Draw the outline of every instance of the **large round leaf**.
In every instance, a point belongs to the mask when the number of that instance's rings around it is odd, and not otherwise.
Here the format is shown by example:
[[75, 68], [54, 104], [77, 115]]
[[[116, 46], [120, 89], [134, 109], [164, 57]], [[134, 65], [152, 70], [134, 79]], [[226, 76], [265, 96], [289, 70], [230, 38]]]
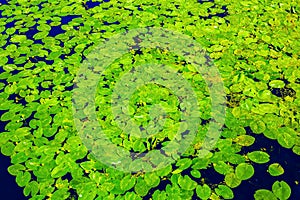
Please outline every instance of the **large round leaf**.
[[215, 189], [217, 195], [218, 194], [220, 196], [221, 196], [225, 199], [233, 199], [234, 195], [232, 190], [227, 186], [223, 185], [219, 185], [218, 188]]
[[211, 194], [211, 188], [206, 184], [202, 185], [204, 186], [198, 185], [196, 188], [196, 193], [198, 197], [204, 200], [209, 199], [209, 198]]
[[246, 180], [252, 177], [254, 173], [254, 169], [252, 165], [246, 163], [242, 163], [238, 165], [235, 170], [235, 173], [237, 177], [238, 178], [242, 180]]
[[269, 164], [268, 171], [270, 174], [270, 175], [275, 176], [279, 176], [283, 174], [284, 172], [284, 170], [282, 166], [278, 163], [274, 163], [270, 165]]
[[189, 176], [185, 175], [186, 176], [179, 176], [178, 181], [179, 186], [183, 189], [186, 190], [194, 190], [196, 188], [197, 184], [196, 182], [192, 180]]
[[225, 181], [226, 185], [230, 186], [228, 187], [234, 188], [240, 185], [241, 183], [241, 179], [238, 178], [235, 173], [229, 173], [231, 174], [227, 174], [225, 177]]
[[255, 200], [277, 200], [276, 196], [270, 191], [265, 189], [259, 189], [261, 190], [257, 190], [254, 195]]
[[289, 198], [291, 194], [291, 189], [289, 185], [284, 181], [276, 181], [272, 186], [272, 190], [275, 195], [275, 196], [281, 200], [285, 200], [289, 199]]

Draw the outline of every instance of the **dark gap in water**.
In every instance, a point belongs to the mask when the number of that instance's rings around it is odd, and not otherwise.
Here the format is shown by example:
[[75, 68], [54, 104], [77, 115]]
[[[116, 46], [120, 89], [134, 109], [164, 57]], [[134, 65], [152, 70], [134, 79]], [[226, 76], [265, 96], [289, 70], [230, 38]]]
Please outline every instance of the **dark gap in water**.
[[86, 9], [90, 9], [100, 5], [102, 3], [100, 2], [95, 2], [91, 0], [90, 0], [86, 2], [85, 2], [84, 6]]
[[251, 78], [256, 82], [260, 82], [260, 80], [254, 77], [255, 78]]
[[49, 36], [54, 37], [58, 35], [59, 34], [61, 34], [67, 32], [60, 27], [62, 26], [52, 26], [50, 31], [49, 32]]
[[34, 38], [34, 44], [39, 44], [44, 45], [44, 44], [41, 39], [35, 40]]
[[[6, 71], [2, 68], [4, 67], [0, 67], [0, 74], [4, 72]], [[0, 78], [0, 80], [1, 80], [1, 79]]]
[[223, 180], [224, 182], [224, 175], [221, 174], [215, 171], [216, 170], [212, 167], [210, 167], [206, 169], [201, 169], [200, 171], [201, 175], [202, 176], [200, 177], [205, 179], [205, 183], [210, 185], [213, 184], [220, 184]]
[[166, 189], [167, 185], [172, 185], [171, 181], [167, 179], [162, 179], [164, 180], [160, 180], [160, 182], [158, 186], [150, 189], [147, 194], [147, 195], [142, 198], [145, 199], [151, 199], [152, 196], [156, 190], [159, 190], [164, 191]]
[[271, 89], [271, 93], [276, 96], [279, 97], [284, 98], [288, 96], [293, 97], [297, 96], [296, 95], [296, 91], [291, 88], [283, 87], [285, 88], [275, 88]]
[[13, 20], [13, 21], [6, 24], [5, 27], [8, 28], [14, 27], [15, 25], [16, 20]]
[[[7, 56], [8, 59], [7, 64], [14, 64], [14, 59], [9, 56]], [[14, 71], [16, 71], [15, 69]]]
[[65, 86], [65, 91], [72, 91], [74, 87], [74, 85], [70, 85], [72, 86]]
[[43, 4], [47, 2], [42, 2], [37, 5], [39, 8], [39, 10], [42, 10], [44, 8], [43, 5]]
[[[26, 200], [30, 198], [24, 196], [23, 193], [23, 188], [19, 187], [17, 184], [15, 180], [15, 177], [8, 173], [7, 168], [12, 165], [11, 164], [10, 161], [10, 157], [5, 156], [0, 153], [1, 166], [0, 171], [1, 176], [0, 181], [0, 189], [1, 195], [3, 198], [4, 199], [12, 199], [10, 200], [18, 199], [22, 199]], [[1, 126], [2, 124], [4, 122], [1, 122]], [[0, 134], [1, 136], [1, 132]]]
[[201, 119], [201, 125], [205, 125], [209, 123], [211, 119], [211, 118], [207, 120]]
[[[24, 122], [23, 126], [29, 127], [29, 124], [32, 119], [34, 119], [34, 116], [36, 112], [35, 110], [34, 112], [32, 112], [30, 116], [25, 119]], [[32, 129], [31, 131], [33, 131]]]
[[[26, 98], [22, 98], [20, 95], [16, 94], [11, 94], [8, 99], [9, 100], [15, 101], [13, 102], [17, 104], [22, 104], [24, 106], [28, 105], [27, 104], [26, 100], [24, 99]], [[17, 101], [19, 102], [16, 102]]]
[[143, 9], [139, 6], [137, 7], [139, 11], [143, 11]]
[[[5, 132], [5, 127], [7, 124], [8, 122], [9, 124], [9, 121], [5, 122], [7, 121], [3, 122], [5, 121], [1, 121], [0, 126], [0, 135], [1, 137], [1, 133], [4, 132]], [[10, 110], [0, 110], [0, 119], [2, 115], [8, 111]]]
[[82, 16], [80, 15], [70, 15], [66, 16], [62, 16], [61, 19], [61, 24], [63, 25], [67, 24], [75, 18], [78, 18]]
[[89, 161], [88, 157], [88, 153], [84, 158], [80, 159], [77, 159], [75, 162], [79, 164], [83, 162]]
[[8, 4], [8, 0], [0, 0], [0, 6], [2, 4], [3, 5], [7, 5]]
[[214, 0], [198, 0], [199, 3], [214, 2]]
[[121, 23], [119, 21], [111, 22], [104, 21], [103, 24], [106, 25], [111, 25], [116, 24], [114, 25], [119, 25]]
[[35, 26], [30, 27], [28, 31], [26, 33], [26, 37], [29, 39], [34, 40], [33, 36], [40, 31], [37, 30], [37, 28], [38, 24], [33, 25]]
[[46, 58], [45, 57], [33, 56], [35, 57], [31, 57], [29, 58], [30, 62], [34, 63], [43, 62], [44, 62], [48, 65], [51, 65], [55, 62], [52, 60], [46, 60]]
[[65, 74], [69, 74], [70, 73], [67, 67], [63, 68], [63, 69], [65, 73]]
[[70, 195], [67, 200], [77, 200], [79, 198], [77, 193], [75, 189], [71, 188], [69, 189]]
[[67, 172], [66, 175], [65, 175], [60, 178], [63, 180], [68, 180], [69, 183], [72, 179], [72, 176], [70, 172]]
[[15, 75], [19, 73], [21, 71], [17, 70], [14, 70], [10, 72], [12, 75]]

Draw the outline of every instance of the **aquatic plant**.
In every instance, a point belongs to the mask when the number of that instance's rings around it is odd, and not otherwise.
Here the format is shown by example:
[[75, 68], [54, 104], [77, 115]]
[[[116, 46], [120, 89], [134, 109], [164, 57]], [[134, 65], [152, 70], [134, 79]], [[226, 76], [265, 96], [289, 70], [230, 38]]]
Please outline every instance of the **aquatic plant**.
[[[11, 158], [11, 165], [7, 171], [15, 177], [18, 185], [24, 188], [24, 196], [33, 199], [144, 199], [151, 198], [155, 200], [168, 199], [234, 199], [236, 190], [244, 183], [250, 184], [258, 165], [267, 165], [266, 169], [271, 177], [279, 178], [268, 188], [259, 189], [248, 198], [262, 199], [289, 199], [293, 194], [294, 183], [281, 180], [287, 170], [276, 161], [272, 160], [272, 149], [255, 149], [259, 136], [267, 138], [295, 154], [300, 156], [299, 111], [300, 107], [299, 64], [299, 20], [300, 4], [296, 1], [261, 0], [245, 1], [169, 1], [153, 2], [145, 0], [139, 1], [128, 1], [38, 0], [12, 0], [0, 5], [0, 39], [0, 96], [1, 124], [0, 145], [2, 154]], [[161, 27], [188, 36], [202, 46], [220, 72], [226, 94], [226, 116], [220, 137], [212, 149], [203, 151], [203, 143], [212, 120], [212, 100], [206, 80], [186, 58], [162, 48], [153, 49], [144, 47], [134, 48], [116, 60], [101, 74], [95, 97], [95, 108], [100, 125], [106, 129], [105, 134], [113, 144], [138, 154], [168, 146], [174, 138], [179, 140], [189, 133], [188, 126], [181, 120], [180, 112], [188, 107], [169, 88], [156, 84], [143, 85], [134, 92], [128, 102], [128, 109], [120, 110], [132, 117], [137, 127], [150, 127], [156, 117], [165, 122], [155, 128], [146, 130], [154, 136], [147, 138], [136, 137], [141, 131], [129, 128], [130, 133], [120, 129], [110, 108], [114, 89], [117, 84], [126, 84], [130, 87], [131, 81], [120, 81], [123, 75], [144, 64], [168, 65], [191, 85], [196, 95], [199, 108], [200, 125], [197, 129], [197, 134], [192, 143], [181, 156], [175, 157], [175, 162], [152, 172], [140, 171], [136, 173], [123, 172], [103, 164], [91, 153], [78, 134], [73, 117], [73, 108], [72, 99], [74, 83], [80, 67], [97, 46], [115, 35], [131, 30], [146, 27]], [[221, 176], [222, 180], [215, 184], [210, 181], [211, 177], [206, 174], [211, 169]], [[171, 147], [163, 149], [172, 156], [177, 147], [172, 143]], [[132, 163], [130, 170], [139, 169], [139, 163]], [[161, 163], [152, 156], [153, 163]], [[82, 115], [89, 111], [82, 109]], [[117, 44], [115, 49], [123, 48]], [[103, 53], [114, 54], [110, 51]], [[155, 107], [158, 103], [162, 107]]]

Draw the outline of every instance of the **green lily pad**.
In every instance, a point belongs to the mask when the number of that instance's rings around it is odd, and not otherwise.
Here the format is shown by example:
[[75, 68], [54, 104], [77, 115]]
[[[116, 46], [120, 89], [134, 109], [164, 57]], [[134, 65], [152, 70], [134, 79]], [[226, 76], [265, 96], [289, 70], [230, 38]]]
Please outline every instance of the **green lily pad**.
[[16, 180], [17, 184], [21, 187], [23, 187], [27, 185], [31, 179], [31, 175], [30, 173], [26, 171], [27, 172], [23, 172], [19, 171], [16, 177]]
[[246, 163], [242, 163], [238, 165], [235, 170], [235, 173], [238, 179], [239, 178], [241, 180], [246, 180], [250, 178], [254, 175], [254, 169], [252, 165]]
[[269, 164], [268, 171], [270, 174], [270, 175], [275, 176], [279, 176], [283, 174], [284, 172], [284, 170], [282, 166], [278, 163], [274, 163], [270, 165]]
[[251, 136], [247, 135], [241, 135], [237, 137], [233, 140], [236, 142], [236, 143], [242, 146], [250, 146], [255, 142], [255, 138]]
[[265, 189], [259, 189], [261, 190], [257, 190], [254, 195], [254, 199], [257, 200], [277, 200], [276, 196], [270, 191]]
[[10, 156], [14, 153], [15, 145], [13, 143], [9, 142], [8, 142], [2, 146], [1, 147], [1, 152], [3, 155]]
[[289, 199], [289, 198], [291, 194], [291, 189], [289, 185], [284, 181], [276, 181], [272, 186], [272, 190], [275, 195], [275, 196], [281, 200], [285, 200]]
[[225, 176], [225, 181], [226, 185], [227, 185], [232, 188], [234, 188], [238, 187], [241, 183], [241, 179], [238, 178], [235, 173], [230, 173]]
[[129, 189], [133, 188], [136, 182], [136, 178], [134, 177], [130, 177], [132, 176], [128, 175], [126, 176], [121, 180], [120, 185], [121, 189], [125, 191], [129, 190]]
[[224, 162], [220, 161], [216, 162], [218, 163], [214, 163], [214, 169], [219, 173], [225, 175], [231, 172], [233, 172], [233, 168], [229, 165]]
[[198, 197], [204, 200], [206, 200], [210, 198], [211, 192], [211, 188], [206, 184], [202, 185], [204, 186], [198, 185], [196, 188], [196, 193]]
[[247, 154], [248, 158], [252, 161], [256, 163], [262, 164], [265, 163], [269, 162], [270, 158], [270, 157], [266, 152], [258, 151], [254, 151], [252, 152]]
[[259, 134], [264, 132], [266, 128], [265, 123], [262, 121], [258, 121], [254, 120], [250, 122], [250, 127], [253, 132], [254, 133]]
[[285, 84], [282, 80], [273, 80], [269, 82], [269, 86], [275, 88], [282, 88], [286, 85]]
[[234, 194], [232, 190], [227, 186], [223, 185], [219, 185], [218, 188], [215, 189], [217, 195], [218, 194], [220, 196], [221, 196], [225, 199], [232, 199], [234, 198]]
[[186, 190], [194, 190], [196, 188], [197, 184], [196, 182], [192, 180], [189, 176], [185, 175], [186, 176], [179, 176], [178, 181], [179, 186], [183, 189]]
[[144, 179], [147, 185], [151, 186], [152, 187], [156, 187], [158, 186], [160, 182], [160, 178], [154, 173], [146, 173], [144, 177]]
[[143, 197], [144, 196], [147, 194], [150, 189], [149, 185], [148, 187], [145, 181], [143, 180], [145, 179], [139, 178], [138, 177], [136, 185], [134, 186], [134, 190], [138, 195]]

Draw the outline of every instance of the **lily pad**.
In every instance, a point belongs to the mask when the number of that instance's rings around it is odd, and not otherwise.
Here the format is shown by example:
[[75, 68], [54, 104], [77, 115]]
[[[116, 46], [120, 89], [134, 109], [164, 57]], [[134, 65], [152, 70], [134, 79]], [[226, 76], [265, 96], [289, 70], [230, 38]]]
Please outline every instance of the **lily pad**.
[[270, 174], [270, 175], [275, 176], [279, 176], [283, 174], [284, 172], [284, 170], [282, 166], [278, 163], [274, 163], [270, 165], [269, 164], [268, 171]]
[[256, 163], [262, 164], [265, 163], [269, 162], [270, 158], [270, 157], [266, 152], [260, 151], [254, 151], [252, 152], [247, 154], [248, 158], [252, 161]]
[[179, 186], [183, 189], [186, 190], [194, 190], [196, 188], [197, 184], [196, 182], [192, 180], [189, 176], [185, 175], [186, 176], [179, 176], [178, 181]]
[[257, 190], [254, 195], [255, 200], [277, 200], [276, 196], [270, 191], [265, 189], [259, 189], [261, 190]]
[[204, 186], [198, 185], [196, 188], [196, 193], [198, 197], [204, 200], [206, 200], [210, 198], [211, 192], [211, 188], [206, 184], [202, 185]]
[[215, 189], [217, 195], [218, 194], [220, 196], [221, 196], [225, 199], [233, 199], [234, 197], [233, 191], [227, 186], [223, 185], [219, 185], [218, 188]]
[[272, 186], [272, 190], [275, 195], [275, 196], [281, 200], [285, 200], [289, 199], [289, 198], [291, 194], [291, 189], [289, 185], [284, 181], [276, 181]]
[[235, 173], [230, 173], [225, 176], [225, 181], [226, 185], [227, 185], [231, 188], [235, 188], [239, 186], [241, 183], [241, 179], [238, 178]]
[[246, 180], [250, 178], [254, 175], [254, 167], [251, 165], [246, 163], [242, 163], [238, 165], [235, 170], [235, 173], [238, 179], [239, 178], [241, 180]]
[[255, 142], [255, 138], [251, 136], [247, 135], [241, 135], [237, 137], [234, 139], [235, 142], [242, 146], [250, 146]]

